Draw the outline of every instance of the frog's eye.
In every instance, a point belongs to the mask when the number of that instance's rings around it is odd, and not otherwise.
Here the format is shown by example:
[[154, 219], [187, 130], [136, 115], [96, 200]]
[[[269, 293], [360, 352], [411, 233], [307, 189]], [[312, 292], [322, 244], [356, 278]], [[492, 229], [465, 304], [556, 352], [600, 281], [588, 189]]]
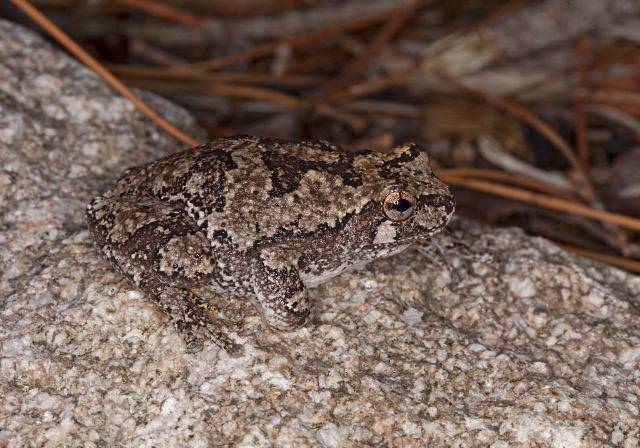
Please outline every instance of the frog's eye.
[[403, 221], [410, 217], [413, 213], [416, 201], [412, 195], [404, 191], [396, 191], [387, 195], [383, 204], [383, 210], [387, 217], [394, 221]]

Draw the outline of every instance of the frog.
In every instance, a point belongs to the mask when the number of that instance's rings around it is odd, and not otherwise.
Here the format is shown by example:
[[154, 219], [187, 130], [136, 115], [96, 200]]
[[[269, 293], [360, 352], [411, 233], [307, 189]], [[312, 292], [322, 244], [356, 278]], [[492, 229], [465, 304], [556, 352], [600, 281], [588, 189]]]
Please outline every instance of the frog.
[[437, 234], [448, 224], [455, 210], [455, 201], [449, 187], [434, 175], [427, 150], [415, 143], [403, 143], [386, 152], [367, 150], [349, 151], [326, 141], [299, 141], [241, 135], [223, 138], [126, 170], [113, 188], [89, 202], [84, 215], [97, 251], [165, 313], [185, 342], [188, 352], [198, 352], [209, 339], [232, 356], [241, 356], [244, 347], [221, 331], [196, 291], [206, 287], [217, 297], [243, 297], [251, 301], [267, 325], [283, 331], [295, 330], [312, 322], [316, 310], [307, 291], [343, 272], [401, 252], [413, 243]]

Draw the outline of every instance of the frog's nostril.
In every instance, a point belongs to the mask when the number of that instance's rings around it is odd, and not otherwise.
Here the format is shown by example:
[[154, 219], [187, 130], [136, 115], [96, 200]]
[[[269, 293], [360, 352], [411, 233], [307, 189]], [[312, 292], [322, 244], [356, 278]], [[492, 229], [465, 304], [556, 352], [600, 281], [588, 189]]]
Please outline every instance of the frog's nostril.
[[444, 209], [448, 213], [452, 213], [455, 209], [455, 199], [450, 195], [444, 195], [432, 194], [434, 195], [429, 195], [423, 198], [423, 202], [428, 209]]

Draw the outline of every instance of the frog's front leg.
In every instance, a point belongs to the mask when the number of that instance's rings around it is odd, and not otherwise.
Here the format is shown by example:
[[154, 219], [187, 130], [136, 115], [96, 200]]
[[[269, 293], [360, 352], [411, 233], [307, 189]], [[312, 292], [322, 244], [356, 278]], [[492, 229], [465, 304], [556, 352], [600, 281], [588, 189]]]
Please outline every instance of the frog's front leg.
[[202, 337], [208, 337], [231, 354], [239, 354], [241, 348], [217, 329], [211, 328], [213, 324], [190, 298], [183, 288], [191, 288], [206, 285], [214, 274], [215, 267], [209, 242], [193, 220], [183, 211], [168, 203], [149, 197], [130, 196], [124, 197], [110, 197], [106, 195], [92, 200], [86, 209], [86, 218], [90, 231], [99, 250], [114, 266], [135, 283], [138, 288], [167, 314], [184, 339], [190, 351], [197, 351], [202, 348]]
[[286, 330], [292, 330], [303, 326], [310, 322], [313, 316], [313, 306], [306, 289], [299, 277], [297, 269], [288, 261], [285, 251], [273, 247], [263, 249], [258, 253], [253, 263], [253, 286], [264, 318], [267, 323], [279, 329]]

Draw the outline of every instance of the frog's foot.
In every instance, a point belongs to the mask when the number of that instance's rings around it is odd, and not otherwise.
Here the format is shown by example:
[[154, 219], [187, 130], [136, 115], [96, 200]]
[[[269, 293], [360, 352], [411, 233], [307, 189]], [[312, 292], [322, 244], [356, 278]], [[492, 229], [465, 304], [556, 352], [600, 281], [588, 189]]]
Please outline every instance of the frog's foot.
[[140, 285], [147, 297], [151, 298], [170, 319], [175, 327], [181, 335], [186, 344], [188, 351], [194, 353], [200, 351], [204, 346], [204, 341], [208, 339], [223, 349], [232, 357], [241, 356], [244, 351], [243, 346], [232, 341], [226, 334], [216, 327], [214, 322], [210, 318], [193, 300], [194, 292], [190, 289], [182, 289], [159, 284], [154, 289], [148, 285]]
[[187, 351], [191, 353], [196, 353], [202, 350], [204, 346], [204, 338], [209, 339], [221, 348], [225, 350], [231, 357], [238, 357], [244, 355], [244, 347], [240, 344], [234, 342], [223, 332], [217, 328], [213, 328], [211, 325], [196, 328], [185, 331], [181, 331], [183, 339], [186, 345]]
[[428, 239], [419, 241], [416, 248], [432, 262], [446, 267], [450, 269], [452, 264], [448, 261], [452, 257], [458, 257], [469, 262], [494, 263], [494, 255], [487, 253], [479, 253], [470, 248], [468, 244], [459, 237], [449, 228], [445, 228], [442, 232]]
[[[197, 289], [191, 288], [184, 288], [183, 291], [184, 296], [190, 300], [198, 307], [216, 318], [227, 320], [236, 323], [244, 319], [244, 312], [240, 309], [230, 308], [232, 309], [218, 308], [209, 301], [203, 299], [199, 294]], [[211, 291], [207, 288], [202, 288], [199, 290], [203, 290], [215, 297], [216, 294]]]

